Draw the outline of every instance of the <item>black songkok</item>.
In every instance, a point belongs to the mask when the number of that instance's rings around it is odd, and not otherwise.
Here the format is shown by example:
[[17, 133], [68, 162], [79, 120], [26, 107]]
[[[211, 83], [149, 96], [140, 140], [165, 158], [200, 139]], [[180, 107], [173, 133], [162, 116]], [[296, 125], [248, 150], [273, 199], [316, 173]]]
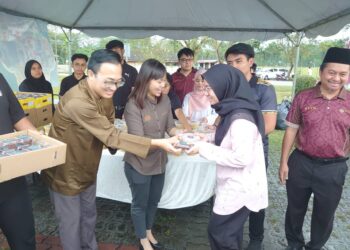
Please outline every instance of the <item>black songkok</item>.
[[330, 48], [329, 48], [324, 58], [323, 63], [335, 63], [346, 64], [350, 65], [350, 49], [344, 48], [332, 47]]

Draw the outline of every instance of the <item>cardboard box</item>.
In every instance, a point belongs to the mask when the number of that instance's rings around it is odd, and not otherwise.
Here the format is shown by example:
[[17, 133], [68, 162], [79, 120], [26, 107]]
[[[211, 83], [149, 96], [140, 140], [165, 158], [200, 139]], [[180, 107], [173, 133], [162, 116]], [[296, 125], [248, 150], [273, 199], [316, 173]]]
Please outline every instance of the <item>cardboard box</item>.
[[15, 94], [25, 113], [28, 118], [35, 127], [39, 127], [44, 126], [52, 122], [52, 98], [51, 94], [42, 93], [28, 92], [16, 92]]
[[30, 101], [32, 109], [33, 108], [41, 108], [45, 106], [52, 105], [52, 95], [50, 94], [45, 93], [27, 92], [16, 92], [15, 94], [21, 105], [24, 110], [26, 109], [25, 104]]
[[52, 98], [51, 94], [46, 94], [40, 93], [40, 95], [34, 99], [34, 107], [38, 109], [39, 109], [46, 106], [51, 106], [52, 104]]
[[36, 127], [44, 126], [50, 123], [51, 123], [52, 119], [52, 106], [50, 103], [50, 105], [42, 107], [43, 108], [36, 109]]
[[27, 98], [18, 98], [18, 100], [21, 106], [24, 111], [32, 109], [34, 109], [34, 98], [30, 97], [25, 97]]
[[48, 168], [54, 167], [65, 163], [66, 157], [66, 144], [54, 139], [47, 136], [36, 133], [29, 130], [24, 130], [26, 131], [22, 131], [3, 135], [0, 136], [0, 139], [6, 139], [16, 137], [20, 135], [29, 135], [34, 139], [40, 142], [46, 143], [50, 146], [44, 148], [33, 151], [21, 153], [16, 155], [0, 157], [0, 183], [17, 177], [22, 176]]
[[35, 127], [38, 127], [38, 125], [37, 110], [35, 109], [27, 109], [29, 110], [24, 110], [26, 116], [31, 122]]

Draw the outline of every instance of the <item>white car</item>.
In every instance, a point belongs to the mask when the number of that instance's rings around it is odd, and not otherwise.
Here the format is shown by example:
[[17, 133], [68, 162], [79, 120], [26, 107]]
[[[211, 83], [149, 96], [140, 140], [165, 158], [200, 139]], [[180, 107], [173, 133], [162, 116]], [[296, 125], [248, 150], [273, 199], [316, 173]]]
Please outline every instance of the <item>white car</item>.
[[271, 68], [269, 69], [265, 69], [257, 70], [256, 75], [260, 78], [266, 80], [272, 79], [276, 79], [285, 80], [288, 74], [288, 70], [287, 69], [277, 68]]

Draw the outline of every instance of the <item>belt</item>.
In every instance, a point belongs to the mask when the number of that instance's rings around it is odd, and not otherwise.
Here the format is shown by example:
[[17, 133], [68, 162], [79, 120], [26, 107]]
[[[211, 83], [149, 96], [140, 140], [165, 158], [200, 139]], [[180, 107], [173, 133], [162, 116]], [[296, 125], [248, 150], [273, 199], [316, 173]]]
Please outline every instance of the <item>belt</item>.
[[298, 149], [296, 149], [297, 151], [306, 157], [313, 161], [325, 164], [329, 164], [343, 162], [347, 161], [350, 158], [348, 157], [344, 157], [326, 158], [322, 158], [311, 156], [302, 151]]

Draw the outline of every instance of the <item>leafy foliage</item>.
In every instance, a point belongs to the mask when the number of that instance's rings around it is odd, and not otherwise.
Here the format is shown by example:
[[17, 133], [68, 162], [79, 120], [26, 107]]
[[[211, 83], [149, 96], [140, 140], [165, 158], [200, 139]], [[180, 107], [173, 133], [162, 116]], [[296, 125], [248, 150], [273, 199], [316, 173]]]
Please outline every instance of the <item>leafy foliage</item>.
[[[224, 54], [226, 49], [238, 41], [219, 41], [209, 37], [204, 36], [187, 40], [173, 40], [160, 37], [145, 38], [139, 39], [122, 39], [125, 44], [130, 44], [131, 59], [139, 61], [143, 61], [149, 58], [154, 58], [163, 62], [170, 61], [177, 61], [177, 55], [178, 50], [185, 46], [190, 48], [195, 51], [196, 59], [215, 59], [219, 62], [225, 62]], [[294, 66], [294, 61], [296, 50], [295, 43], [297, 39], [297, 34], [292, 34], [287, 38], [276, 40], [269, 42], [262, 42], [253, 39], [248, 41], [242, 41], [251, 44], [254, 48], [256, 53], [255, 60], [259, 67], [276, 66], [285, 67], [289, 67], [289, 72], [291, 72]], [[327, 49], [332, 46], [343, 47], [346, 41], [342, 40], [328, 41], [319, 42], [315, 40], [309, 40], [302, 43], [300, 47], [300, 59], [299, 66], [304, 67], [315, 67], [319, 66]], [[116, 37], [96, 38], [92, 38], [78, 31], [71, 32], [71, 53], [83, 53], [89, 55], [96, 49], [104, 48], [107, 42]], [[49, 28], [49, 37], [56, 57], [59, 64], [69, 63], [68, 54], [68, 38], [60, 28]], [[64, 31], [68, 34], [67, 30]]]
[[302, 76], [298, 76], [296, 80], [295, 92], [296, 94], [300, 91], [304, 89], [309, 88], [315, 86], [316, 82], [316, 79], [314, 77], [306, 75], [300, 75]]

